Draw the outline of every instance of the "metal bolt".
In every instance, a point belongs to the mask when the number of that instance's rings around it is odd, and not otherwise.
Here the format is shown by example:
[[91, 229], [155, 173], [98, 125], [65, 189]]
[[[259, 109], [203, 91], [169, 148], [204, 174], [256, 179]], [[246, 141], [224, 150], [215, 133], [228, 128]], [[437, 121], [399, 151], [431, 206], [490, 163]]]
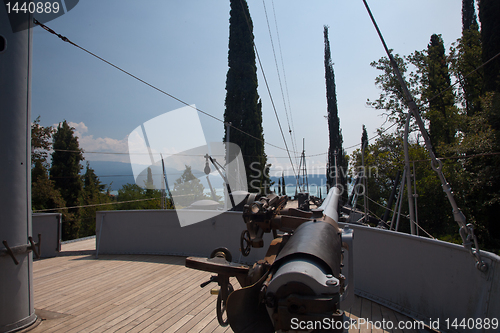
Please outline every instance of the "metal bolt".
[[327, 280], [326, 283], [328, 285], [337, 285], [337, 281], [333, 280]]

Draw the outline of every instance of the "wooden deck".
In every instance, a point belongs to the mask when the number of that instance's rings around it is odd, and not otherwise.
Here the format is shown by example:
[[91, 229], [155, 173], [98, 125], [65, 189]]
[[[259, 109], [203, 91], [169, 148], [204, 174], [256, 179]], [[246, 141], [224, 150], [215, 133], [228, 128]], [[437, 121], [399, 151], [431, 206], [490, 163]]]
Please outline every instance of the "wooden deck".
[[[210, 273], [184, 268], [184, 257], [145, 255], [101, 255], [95, 260], [95, 239], [63, 244], [61, 256], [35, 261], [33, 265], [34, 277], [34, 296], [36, 313], [41, 320], [36, 327], [29, 329], [31, 333], [46, 332], [177, 332], [233, 332], [229, 327], [223, 328], [218, 325], [215, 310], [216, 297], [209, 294], [209, 289], [217, 286], [213, 283], [202, 290], [199, 285], [210, 277]], [[357, 296], [354, 305], [347, 314], [351, 319], [364, 318], [374, 321], [385, 319], [395, 323], [410, 319], [387, 308]], [[415, 330], [383, 330], [365, 326], [348, 331], [361, 333], [376, 332], [419, 332]], [[237, 285], [237, 281], [232, 281], [233, 285]]]

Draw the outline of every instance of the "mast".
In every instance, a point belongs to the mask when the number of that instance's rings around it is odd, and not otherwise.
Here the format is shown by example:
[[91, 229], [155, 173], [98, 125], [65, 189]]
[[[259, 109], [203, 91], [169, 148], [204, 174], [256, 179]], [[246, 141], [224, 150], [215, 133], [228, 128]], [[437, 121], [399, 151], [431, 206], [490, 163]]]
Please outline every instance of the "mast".
[[32, 22], [30, 13], [7, 14], [6, 6], [0, 5], [0, 101], [1, 105], [0, 120], [0, 157], [0, 208], [2, 212], [0, 223], [0, 332], [8, 332], [21, 329], [30, 325], [36, 320], [33, 301], [32, 250], [34, 246], [32, 238], [31, 185], [31, 92]]

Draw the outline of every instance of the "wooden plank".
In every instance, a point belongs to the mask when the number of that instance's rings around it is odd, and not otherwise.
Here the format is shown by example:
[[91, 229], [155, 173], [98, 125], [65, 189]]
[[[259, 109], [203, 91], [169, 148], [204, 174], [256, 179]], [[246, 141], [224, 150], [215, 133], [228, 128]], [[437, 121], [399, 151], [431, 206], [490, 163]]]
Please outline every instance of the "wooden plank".
[[174, 333], [195, 316], [187, 314], [189, 315], [183, 315], [180, 319], [174, 319], [176, 320], [170, 323], [168, 321], [164, 324], [160, 326], [154, 331], [152, 332], [157, 332]]
[[212, 310], [202, 319], [188, 332], [203, 332], [201, 331], [210, 332], [212, 331], [205, 329], [215, 321], [218, 324], [216, 317], [216, 314], [215, 305]]
[[[103, 302], [103, 306], [107, 306], [107, 308], [102, 308], [102, 306], [101, 306], [97, 309], [92, 309], [88, 312], [91, 313], [99, 313], [104, 311], [108, 311], [112, 309], [116, 309], [121, 307], [117, 306], [113, 303], [114, 299], [108, 299], [104, 304]], [[150, 313], [155, 315], [156, 311], [154, 311]], [[144, 307], [144, 304], [141, 304], [142, 307]], [[119, 298], [119, 295], [118, 296]]]
[[[138, 274], [132, 269], [128, 275], [121, 271], [115, 271], [114, 274], [122, 276], [121, 280], [118, 280], [107, 278], [107, 275], [99, 275], [96, 279], [92, 279], [91, 287], [86, 296], [98, 295], [101, 297], [98, 297], [107, 303], [118, 302], [123, 297], [131, 292], [132, 288], [141, 288], [145, 281], [143, 275], [145, 271], [141, 270], [141, 274]], [[93, 308], [95, 309], [97, 305], [91, 296], [90, 298], [84, 298], [84, 304], [87, 304], [89, 309]], [[64, 303], [58, 305], [68, 308]], [[167, 275], [168, 273], [158, 273], [161, 275]], [[69, 309], [73, 309], [75, 305], [73, 306], [69, 306]], [[83, 308], [83, 311], [87, 311], [88, 309]], [[94, 285], [101, 286], [96, 288]], [[125, 293], [121, 291], [125, 289]], [[170, 273], [174, 274], [174, 272]]]
[[359, 296], [355, 295], [354, 301], [352, 306], [351, 307], [348, 318], [351, 320], [351, 326], [350, 326], [348, 331], [351, 333], [359, 333], [359, 329], [358, 320], [361, 316], [361, 299]]
[[372, 302], [371, 303], [371, 316], [370, 320], [374, 323], [374, 327], [372, 329], [372, 333], [384, 333], [389, 332], [388, 330], [383, 328], [387, 328], [387, 327], [383, 321], [384, 319], [381, 311], [381, 307], [378, 303]]
[[214, 316], [212, 317], [213, 319], [200, 331], [198, 332], [202, 333], [211, 333], [220, 326], [216, 317], [216, 311], [215, 309], [213, 310]]
[[[180, 333], [193, 332], [231, 332], [230, 327], [220, 327], [216, 318], [215, 305], [216, 297], [209, 294], [210, 288], [216, 288], [217, 284], [212, 284], [203, 289], [199, 288], [200, 283], [208, 280], [211, 273], [188, 269], [184, 265], [184, 258], [180, 257], [136, 255], [103, 255], [97, 260], [90, 256], [77, 255], [45, 259], [34, 262], [34, 281], [35, 309], [44, 308], [64, 317], [44, 320], [32, 333], [49, 332], [57, 333], [86, 332], [176, 332]], [[352, 307], [346, 312], [346, 316], [352, 319], [362, 318], [377, 321], [392, 319], [397, 326], [398, 320], [408, 320], [407, 317], [395, 313], [387, 308], [356, 296]], [[236, 290], [240, 286], [233, 277], [231, 281]], [[364, 332], [381, 332], [383, 331], [367, 329], [365, 324]], [[349, 332], [360, 332], [359, 327], [354, 326]], [[393, 330], [398, 333], [403, 330]]]
[[210, 313], [211, 316], [216, 305], [216, 298], [212, 296], [212, 297], [206, 299], [202, 302], [194, 309], [189, 313], [192, 314], [195, 310], [198, 313], [187, 323], [179, 329], [177, 333], [182, 333], [191, 332], [197, 326], [199, 326], [199, 323], [203, 321]]
[[381, 306], [381, 312], [383, 317], [386, 321], [390, 321], [392, 323], [392, 327], [394, 327], [392, 331], [392, 333], [403, 333], [403, 331], [398, 328], [398, 320], [394, 313], [394, 311], [384, 306]]
[[361, 323], [358, 322], [359, 330], [360, 333], [371, 333], [371, 324], [367, 322], [371, 317], [371, 303], [368, 299], [361, 298], [361, 312], [360, 319]]

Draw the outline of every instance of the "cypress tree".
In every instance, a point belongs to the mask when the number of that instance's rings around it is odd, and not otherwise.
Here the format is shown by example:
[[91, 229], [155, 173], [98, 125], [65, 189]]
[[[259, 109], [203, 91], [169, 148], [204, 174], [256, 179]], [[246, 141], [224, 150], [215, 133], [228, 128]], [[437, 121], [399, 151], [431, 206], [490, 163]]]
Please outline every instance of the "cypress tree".
[[[70, 127], [66, 121], [60, 123], [56, 131], [53, 136], [53, 143], [52, 164], [50, 170], [50, 179], [54, 182], [55, 188], [59, 191], [67, 206], [79, 206], [83, 188], [83, 183], [79, 173], [82, 168], [80, 162], [84, 160], [82, 151], [79, 146], [78, 139], [74, 134], [74, 128]], [[78, 218], [79, 214], [79, 209], [68, 210], [67, 218], [70, 220], [63, 224], [63, 240], [78, 238], [81, 226], [81, 222]]]
[[93, 205], [101, 204], [111, 202], [111, 199], [108, 193], [104, 193], [106, 185], [102, 184], [99, 178], [87, 162], [85, 174], [82, 176], [83, 182], [82, 203], [85, 205], [92, 205], [89, 207], [85, 207], [80, 210], [80, 215], [82, 223], [79, 236], [82, 237], [93, 235], [95, 235], [95, 226], [96, 212], [100, 210], [108, 210], [113, 208], [111, 206], [91, 206]]
[[476, 30], [477, 28], [477, 21], [476, 17], [474, 0], [463, 0], [462, 3], [462, 31], [471, 29], [474, 24], [476, 25]]
[[365, 145], [367, 146], [368, 144], [368, 136], [367, 131], [365, 125], [363, 125], [362, 128], [361, 146], [361, 149], [364, 149]]
[[[257, 90], [258, 83], [257, 79], [254, 46], [253, 25], [246, 0], [231, 0], [228, 62], [229, 67], [226, 82], [226, 92], [224, 120], [226, 124], [231, 122], [230, 142], [234, 143], [240, 147], [245, 166], [248, 188], [251, 193], [261, 191], [267, 187], [264, 182], [266, 177], [267, 158], [264, 149], [264, 140], [262, 122], [262, 105]], [[225, 128], [224, 142], [228, 136], [227, 128]], [[251, 137], [241, 131], [251, 134]]]
[[281, 182], [282, 190], [281, 188], [282, 195], [287, 195], [286, 192], [286, 187], [284, 173], [282, 173]]
[[452, 65], [455, 73], [459, 80], [463, 91], [463, 100], [467, 115], [471, 116], [480, 111], [480, 97], [482, 93], [483, 75], [482, 69], [475, 71], [481, 64], [481, 39], [475, 9], [474, 0], [463, 0], [462, 7], [462, 36], [459, 41], [458, 46], [458, 54]]
[[[324, 25], [324, 41], [325, 49], [324, 58], [325, 72], [326, 88], [329, 140], [328, 162], [327, 171], [327, 182], [329, 186], [335, 186], [336, 176], [338, 175], [340, 185], [342, 185], [345, 191], [347, 187], [345, 172], [347, 169], [347, 160], [342, 145], [343, 145], [343, 141], [338, 113], [335, 79], [333, 67], [333, 63], [331, 58], [330, 45], [328, 37], [328, 26]], [[335, 166], [335, 158], [337, 162]]]
[[[492, 131], [491, 140], [492, 145], [490, 149], [493, 152], [498, 152], [500, 148], [500, 56], [496, 56], [500, 53], [500, 1], [496, 0], [479, 0], [479, 17], [481, 24], [482, 60], [484, 62], [491, 61], [483, 66], [484, 78], [484, 96], [482, 100], [484, 115], [483, 123], [487, 123], [487, 126], [481, 126], [482, 130], [489, 125]], [[483, 215], [477, 220], [481, 220], [486, 227], [487, 233], [486, 238], [488, 243], [491, 248], [495, 248], [500, 254], [500, 224], [498, 220], [498, 212], [500, 209], [500, 176], [498, 172], [498, 167], [500, 164], [500, 157], [496, 156], [486, 156], [479, 161], [474, 160], [482, 168], [474, 176], [483, 181], [480, 188], [481, 199], [478, 199], [479, 208], [477, 209], [478, 215]]]
[[[496, 0], [479, 0], [479, 16], [481, 24], [482, 56], [482, 61], [486, 62], [495, 56], [500, 52], [500, 1]], [[500, 57], [498, 57], [484, 66], [484, 86], [486, 91], [500, 91]]]
[[427, 69], [424, 91], [426, 99], [429, 100], [429, 109], [427, 112], [427, 118], [430, 123], [429, 127], [431, 139], [434, 149], [443, 144], [448, 145], [453, 142], [457, 129], [457, 120], [456, 115], [455, 98], [453, 92], [450, 88], [451, 82], [443, 41], [440, 35], [433, 34], [427, 50], [427, 59], [426, 63]]
[[78, 138], [74, 136], [74, 128], [70, 127], [66, 121], [60, 123], [56, 131], [53, 136], [53, 142], [52, 165], [50, 169], [50, 177], [54, 182], [56, 187], [60, 192], [63, 198], [68, 206], [78, 206], [79, 200], [83, 187], [82, 181], [79, 174], [82, 168], [80, 162], [84, 160], [83, 154], [78, 142]]

